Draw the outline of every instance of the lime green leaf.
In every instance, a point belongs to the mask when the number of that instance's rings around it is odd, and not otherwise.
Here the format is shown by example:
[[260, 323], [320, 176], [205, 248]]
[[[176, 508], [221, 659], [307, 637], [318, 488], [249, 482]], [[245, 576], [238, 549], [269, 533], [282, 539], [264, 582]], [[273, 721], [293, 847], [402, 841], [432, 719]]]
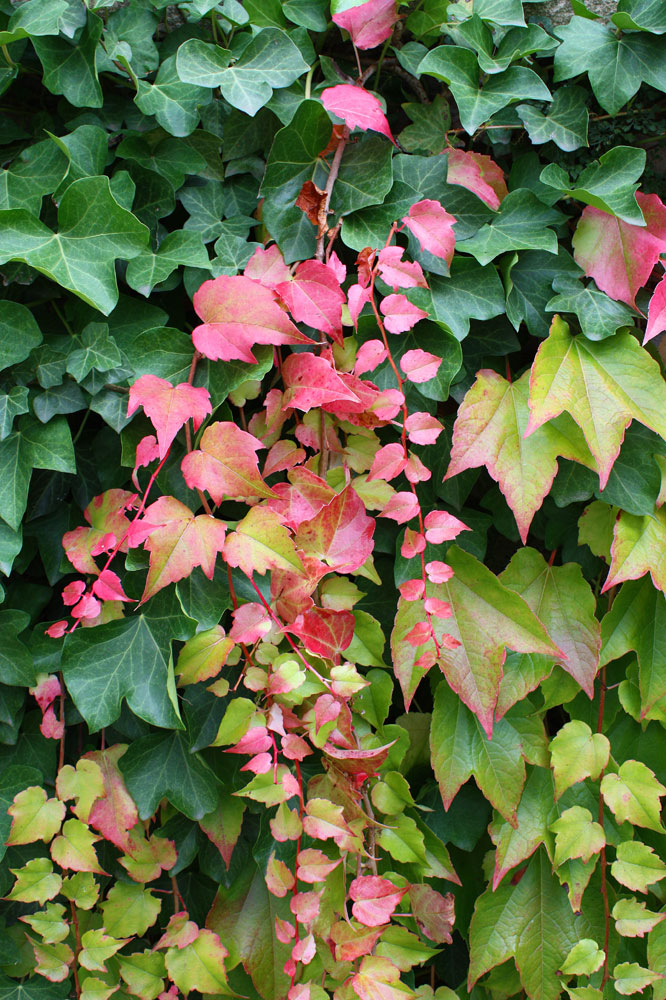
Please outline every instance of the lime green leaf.
[[79, 954], [78, 959], [82, 966], [90, 971], [107, 972], [105, 964], [106, 960], [115, 954], [129, 939], [117, 939], [109, 935], [102, 929], [93, 929], [83, 933], [81, 940], [82, 948]]
[[551, 762], [555, 779], [556, 798], [559, 798], [566, 789], [587, 777], [596, 780], [608, 763], [610, 752], [609, 740], [602, 734], [592, 732], [589, 726], [580, 720], [572, 720], [564, 725], [558, 732], [551, 744]]
[[164, 989], [165, 964], [163, 955], [158, 952], [147, 950], [143, 952], [136, 952], [127, 956], [121, 956], [119, 963], [120, 975], [126, 984], [131, 995], [139, 997], [139, 1000], [155, 1000]]
[[635, 963], [624, 962], [617, 965], [613, 968], [614, 985], [617, 992], [623, 995], [630, 995], [644, 990], [646, 986], [657, 982], [663, 978], [662, 974], [648, 970]]
[[[647, 953], [648, 964], [650, 968], [655, 969], [666, 968], [666, 924], [662, 921], [648, 934]], [[663, 1000], [666, 993], [666, 984], [663, 980], [655, 985], [653, 991], [654, 1000]]]
[[64, 919], [65, 907], [61, 904], [47, 903], [45, 909], [26, 916], [21, 916], [19, 919], [30, 925], [35, 932], [39, 934], [45, 943], [52, 944], [62, 941], [68, 936], [70, 929], [68, 922]]
[[97, 799], [105, 794], [104, 780], [101, 769], [93, 760], [82, 759], [77, 762], [76, 766], [66, 765], [61, 768], [56, 779], [56, 794], [61, 801], [72, 799], [76, 800], [73, 810], [75, 814], [82, 822], [87, 823], [92, 805]]
[[588, 445], [598, 464], [601, 488], [605, 487], [614, 461], [619, 452], [624, 432], [633, 418], [666, 438], [666, 386], [656, 363], [630, 334], [620, 332], [608, 340], [593, 342], [581, 337], [573, 338], [566, 323], [555, 316], [548, 339], [540, 346], [532, 370], [529, 402], [531, 413], [527, 431], [528, 435], [566, 409], [584, 433]]
[[177, 809], [193, 820], [198, 820], [215, 809], [218, 795], [218, 780], [199, 755], [191, 754], [185, 737], [179, 731], [162, 735], [155, 734], [142, 737], [131, 744], [119, 763], [128, 791], [138, 806], [140, 819], [149, 819], [156, 810], [162, 798], [168, 798]]
[[32, 946], [36, 962], [35, 972], [52, 982], [61, 982], [68, 977], [71, 965], [74, 957], [71, 949], [65, 943], [47, 944], [28, 938]]
[[642, 762], [634, 760], [627, 760], [620, 766], [618, 774], [606, 774], [601, 783], [601, 792], [606, 803], [620, 823], [627, 821], [640, 826], [646, 827], [659, 833], [663, 832], [660, 817], [661, 806], [660, 797], [666, 795], [666, 789], [657, 779], [652, 771]]
[[600, 969], [603, 964], [605, 956], [595, 940], [587, 938], [576, 943], [569, 953], [559, 972], [564, 976], [579, 975], [591, 975]]
[[160, 912], [161, 900], [139, 884], [116, 882], [109, 891], [105, 902], [100, 904], [106, 932], [115, 937], [143, 936], [148, 928], [154, 924]]
[[579, 806], [573, 806], [563, 812], [559, 819], [550, 825], [550, 830], [556, 833], [555, 842], [555, 854], [554, 863], [558, 867], [565, 861], [580, 857], [586, 863], [603, 848], [606, 842], [604, 831], [600, 824], [594, 821], [589, 810]]
[[222, 944], [218, 935], [213, 930], [201, 929], [195, 941], [183, 948], [171, 947], [166, 952], [165, 961], [166, 967], [171, 979], [186, 996], [192, 989], [204, 994], [235, 995], [228, 985], [225, 967], [225, 960], [228, 956], [228, 951]]
[[37, 902], [42, 905], [59, 893], [62, 883], [62, 877], [53, 871], [53, 866], [49, 858], [36, 858], [29, 861], [23, 868], [10, 870], [17, 880], [7, 899], [18, 902], [29, 903]]
[[70, 819], [63, 824], [62, 833], [54, 839], [50, 849], [53, 860], [63, 868], [75, 871], [105, 874], [99, 865], [93, 845], [102, 838], [93, 834], [87, 826], [78, 819]]
[[426, 865], [424, 838], [415, 821], [412, 817], [401, 813], [396, 817], [392, 819], [389, 827], [381, 829], [376, 836], [376, 843], [385, 850], [397, 861], [406, 864]]
[[647, 892], [649, 886], [666, 877], [666, 865], [659, 856], [655, 855], [653, 848], [640, 842], [634, 841], [627, 841], [618, 845], [616, 859], [611, 866], [611, 873], [621, 884], [634, 891]]
[[655, 586], [666, 593], [666, 573], [659, 557], [666, 537], [666, 510], [662, 507], [653, 514], [640, 516], [621, 511], [615, 523], [613, 541], [611, 548], [612, 561], [608, 576], [604, 585], [604, 591], [618, 583], [639, 578], [649, 572]]
[[73, 875], [63, 880], [61, 891], [64, 896], [71, 901], [79, 908], [85, 910], [90, 910], [97, 901], [99, 894], [99, 888], [94, 879], [92, 873], [81, 872]]
[[184, 644], [179, 654], [175, 669], [178, 679], [179, 687], [215, 678], [224, 665], [231, 650], [234, 646], [234, 641], [227, 636], [223, 628], [219, 624], [214, 627], [198, 632]]
[[305, 572], [291, 536], [276, 513], [266, 508], [254, 506], [236, 526], [235, 532], [227, 536], [224, 548], [224, 558], [232, 566], [241, 568], [246, 575], [251, 577], [254, 572], [264, 575], [268, 569], [276, 569], [301, 575]]
[[48, 844], [59, 831], [66, 812], [66, 806], [55, 798], [47, 798], [46, 790], [37, 786], [32, 786], [17, 793], [8, 811], [12, 818], [11, 830], [7, 841], [9, 845], [31, 844], [39, 839]]
[[86, 302], [108, 315], [117, 303], [118, 297], [114, 263], [117, 258], [129, 259], [137, 255], [148, 242], [148, 229], [113, 198], [107, 177], [90, 177], [76, 181], [66, 189], [58, 209], [59, 231], [55, 233], [25, 210], [0, 211], [0, 232], [2, 239], [0, 262], [19, 260], [37, 269], [66, 289], [74, 292]]
[[659, 914], [648, 911], [644, 902], [633, 899], [620, 899], [613, 908], [612, 914], [618, 934], [627, 937], [643, 937], [666, 917], [666, 913]]

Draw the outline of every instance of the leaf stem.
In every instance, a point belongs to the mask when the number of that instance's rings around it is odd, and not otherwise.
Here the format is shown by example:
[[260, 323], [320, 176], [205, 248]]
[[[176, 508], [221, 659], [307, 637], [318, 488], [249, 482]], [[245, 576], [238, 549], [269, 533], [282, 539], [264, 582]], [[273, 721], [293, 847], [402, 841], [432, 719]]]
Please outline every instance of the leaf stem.
[[[334, 155], [329, 172], [325, 189], [325, 196], [322, 214], [324, 219], [328, 214], [333, 187], [337, 178], [343, 154], [347, 143], [349, 139], [349, 129], [345, 126]], [[316, 259], [322, 262], [324, 257], [324, 248], [325, 232], [323, 232], [317, 238]]]

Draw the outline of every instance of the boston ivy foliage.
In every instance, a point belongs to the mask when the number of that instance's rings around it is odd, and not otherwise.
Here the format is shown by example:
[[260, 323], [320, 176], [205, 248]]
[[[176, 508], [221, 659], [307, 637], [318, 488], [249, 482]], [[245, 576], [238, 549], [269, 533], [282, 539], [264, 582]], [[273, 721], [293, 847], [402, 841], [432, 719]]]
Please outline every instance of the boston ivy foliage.
[[656, 153], [666, 92], [666, 8], [655, 0], [620, 0], [608, 23], [577, 0], [568, 24], [554, 27], [528, 0], [183, 0], [0, 0], [0, 569], [4, 575], [0, 613], [0, 998], [173, 1000], [191, 994], [287, 1000], [457, 1000], [599, 1000], [638, 993], [666, 998], [666, 834], [664, 830], [666, 691], [666, 394], [659, 340], [666, 327], [666, 215]]

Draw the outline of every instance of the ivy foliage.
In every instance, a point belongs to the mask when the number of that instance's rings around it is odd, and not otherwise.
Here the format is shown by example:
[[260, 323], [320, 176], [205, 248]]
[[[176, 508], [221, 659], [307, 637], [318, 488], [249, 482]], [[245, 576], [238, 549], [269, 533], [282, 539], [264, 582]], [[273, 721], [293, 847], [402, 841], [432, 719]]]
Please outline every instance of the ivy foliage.
[[666, 211], [658, 170], [666, 86], [666, 11], [661, 0], [620, 0], [608, 22], [577, 0], [568, 24], [554, 25], [527, 0], [124, 0], [0, 0], [0, 597], [0, 999], [34, 1000], [240, 996], [258, 1000], [456, 1000], [611, 1000], [618, 994], [666, 998], [666, 834], [664, 829], [666, 692], [666, 396], [660, 338], [666, 328]]

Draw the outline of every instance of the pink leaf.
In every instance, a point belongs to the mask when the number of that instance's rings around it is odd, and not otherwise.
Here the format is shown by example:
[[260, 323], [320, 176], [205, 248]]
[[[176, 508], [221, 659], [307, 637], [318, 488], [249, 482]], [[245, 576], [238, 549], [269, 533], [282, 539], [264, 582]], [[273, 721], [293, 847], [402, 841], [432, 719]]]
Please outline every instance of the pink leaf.
[[323, 90], [321, 96], [324, 106], [328, 112], [343, 120], [350, 130], [358, 126], [362, 131], [371, 130], [381, 133], [394, 142], [388, 122], [378, 98], [361, 87], [350, 84], [340, 84]]
[[432, 583], [438, 584], [447, 582], [452, 578], [453, 574], [452, 568], [443, 562], [439, 561], [430, 561], [425, 567], [428, 578]]
[[129, 794], [118, 766], [118, 761], [128, 748], [123, 744], [117, 744], [104, 750], [88, 752], [85, 757], [98, 765], [102, 772], [104, 781], [105, 795], [93, 804], [88, 821], [91, 826], [122, 851], [126, 852], [131, 848], [128, 833], [138, 822], [138, 815], [135, 803]]
[[412, 205], [407, 216], [403, 217], [402, 221], [418, 240], [421, 248], [445, 260], [449, 265], [453, 256], [455, 244], [455, 237], [453, 229], [456, 219], [445, 210], [438, 200], [424, 199]]
[[380, 309], [385, 318], [385, 326], [388, 331], [394, 334], [398, 334], [410, 329], [420, 320], [428, 318], [428, 313], [413, 304], [401, 293], [387, 295], [380, 304]]
[[420, 264], [402, 260], [404, 248], [397, 246], [387, 246], [380, 251], [378, 257], [378, 266], [381, 277], [386, 283], [395, 289], [399, 288], [420, 287], [427, 288], [427, 284]]
[[438, 419], [426, 412], [419, 411], [409, 415], [405, 421], [405, 425], [410, 441], [415, 444], [422, 445], [434, 444], [444, 428]]
[[185, 481], [190, 489], [206, 489], [216, 504], [220, 504], [225, 496], [234, 499], [268, 498], [274, 496], [273, 491], [264, 483], [258, 470], [257, 451], [265, 446], [262, 442], [230, 421], [211, 423], [202, 434], [199, 449], [191, 452], [182, 459], [181, 467]]
[[121, 582], [117, 574], [110, 570], [103, 570], [93, 584], [92, 589], [94, 594], [102, 600], [119, 601], [133, 601], [134, 599], [128, 597], [123, 590]]
[[333, 337], [337, 342], [342, 343], [341, 315], [345, 295], [332, 268], [317, 260], [308, 260], [298, 264], [293, 278], [280, 283], [275, 289], [297, 322], [302, 322]]
[[380, 448], [375, 456], [368, 476], [368, 480], [380, 479], [380, 480], [389, 481], [399, 475], [404, 469], [407, 464], [407, 460], [402, 445], [398, 442], [392, 442]]
[[574, 257], [587, 276], [592, 277], [600, 289], [614, 299], [622, 301], [635, 308], [635, 294], [647, 281], [661, 253], [666, 252], [666, 208], [656, 194], [647, 195], [637, 192], [636, 198], [646, 220], [646, 227], [633, 225], [591, 206], [586, 206], [578, 223], [573, 237]]
[[355, 622], [353, 614], [349, 611], [339, 611], [328, 609], [314, 608], [300, 615], [287, 630], [299, 637], [303, 642], [308, 652], [334, 660], [350, 645], [353, 637]]
[[463, 522], [447, 512], [436, 510], [428, 513], [425, 518], [426, 539], [429, 543], [437, 545], [447, 541], [455, 539], [462, 531], [470, 530]]
[[270, 617], [263, 605], [256, 602], [252, 602], [240, 606], [232, 612], [234, 622], [229, 634], [232, 639], [238, 643], [252, 644], [263, 637], [270, 631], [272, 624]]
[[174, 387], [167, 381], [150, 374], [142, 375], [131, 387], [129, 394], [128, 417], [141, 405], [156, 429], [160, 461], [164, 458], [175, 436], [188, 419], [192, 419], [195, 431], [212, 411], [208, 390], [183, 383]]
[[144, 592], [141, 599], [142, 603], [169, 584], [189, 576], [195, 566], [200, 566], [207, 578], [213, 579], [216, 555], [224, 549], [225, 523], [208, 515], [195, 516], [192, 511], [173, 497], [163, 496], [146, 509], [146, 520], [159, 525], [151, 534], [144, 545], [150, 554], [150, 564]]
[[365, 304], [371, 301], [371, 289], [368, 287], [364, 287], [359, 284], [354, 284], [348, 290], [347, 296], [348, 298], [348, 306], [350, 315], [355, 327], [357, 326], [358, 318]]
[[322, 479], [306, 468], [293, 469], [288, 475], [289, 483], [277, 483], [274, 491], [277, 498], [269, 500], [266, 506], [277, 513], [283, 523], [295, 531], [302, 522], [311, 519], [336, 496], [335, 491]]
[[492, 210], [497, 210], [501, 202], [508, 192], [503, 171], [490, 157], [476, 152], [459, 149], [449, 149], [446, 154], [448, 158], [448, 164], [447, 183], [463, 186], [470, 190], [488, 205]]
[[64, 722], [57, 720], [53, 706], [49, 706], [44, 713], [40, 725], [40, 731], [45, 738], [60, 740], [64, 733]]
[[63, 588], [62, 595], [62, 601], [67, 606], [72, 606], [78, 602], [85, 592], [86, 588], [85, 581], [73, 581]]
[[328, 503], [310, 520], [302, 522], [296, 533], [296, 543], [299, 548], [316, 556], [337, 572], [342, 573], [355, 572], [372, 553], [375, 521], [366, 514], [363, 502], [351, 486], [347, 486]]
[[277, 472], [288, 470], [301, 463], [306, 458], [306, 453], [304, 449], [297, 446], [295, 442], [287, 440], [280, 440], [271, 447], [265, 460], [263, 472], [264, 477], [268, 476]]
[[329, 874], [338, 867], [341, 862], [341, 858], [332, 860], [320, 850], [313, 848], [308, 848], [299, 852], [297, 856], [297, 880], [310, 884], [324, 882]]
[[425, 590], [425, 582], [421, 579], [410, 579], [399, 585], [399, 590], [401, 595], [405, 600], [410, 601], [419, 600], [424, 596]]
[[319, 892], [310, 891], [308, 892], [299, 892], [292, 896], [290, 903], [290, 910], [300, 923], [312, 923], [319, 914], [321, 899]]
[[193, 330], [194, 347], [210, 360], [257, 362], [251, 348], [256, 344], [278, 345], [313, 342], [300, 332], [280, 306], [271, 290], [260, 283], [245, 276], [223, 276], [204, 282], [193, 298], [194, 308], [204, 323]]
[[400, 360], [400, 366], [410, 382], [419, 383], [428, 381], [436, 375], [442, 362], [441, 358], [420, 349], [407, 350]]
[[244, 272], [245, 276], [259, 282], [269, 289], [275, 289], [280, 282], [288, 280], [290, 276], [289, 268], [285, 263], [282, 253], [276, 243], [267, 248], [258, 247], [246, 265]]
[[[422, 884], [410, 885], [409, 894], [413, 912], [419, 928], [426, 937], [437, 943], [451, 943], [452, 939], [451, 934], [455, 918], [453, 894], [449, 893], [442, 895], [428, 885]], [[460, 884], [459, 879], [455, 880]]]
[[452, 607], [450, 603], [436, 598], [426, 598], [424, 605], [427, 612], [439, 618], [447, 618], [452, 616]]
[[352, 40], [358, 49], [368, 49], [376, 47], [390, 37], [397, 15], [395, 0], [366, 0], [368, 1], [343, 12], [333, 14], [332, 19], [338, 26], [349, 32]]
[[29, 689], [43, 713], [55, 700], [61, 693], [61, 686], [58, 676], [54, 674], [46, 677], [38, 683], [36, 687]]
[[[401, 554], [403, 558], [412, 558], [425, 550], [426, 544], [425, 536], [411, 528], [406, 528], [405, 535], [401, 547]], [[418, 513], [417, 509], [414, 514]]]
[[102, 607], [99, 601], [91, 594], [85, 594], [71, 612], [72, 617], [83, 620], [96, 618], [100, 612]]
[[49, 635], [52, 638], [60, 638], [68, 631], [68, 622], [66, 621], [62, 620], [54, 623], [45, 630], [45, 634]]
[[402, 524], [417, 516], [419, 511], [419, 504], [417, 498], [410, 492], [402, 491], [393, 494], [379, 516], [389, 518], [400, 524]]
[[358, 397], [346, 387], [343, 381], [326, 358], [314, 354], [290, 354], [283, 364], [282, 372], [285, 387], [284, 400], [284, 407], [291, 407], [305, 411], [318, 407], [327, 408], [331, 403], [348, 401], [359, 403]]
[[643, 344], [644, 344], [666, 330], [666, 273], [655, 289], [651, 298], [648, 311], [648, 320]]
[[154, 435], [147, 435], [140, 440], [136, 449], [135, 463], [132, 475], [132, 480], [137, 490], [140, 489], [137, 475], [139, 468], [147, 466], [159, 457], [159, 447], [156, 439]]
[[360, 375], [367, 371], [372, 371], [387, 358], [387, 351], [381, 340], [373, 339], [362, 343], [357, 352], [354, 373]]
[[386, 389], [380, 393], [371, 407], [371, 411], [379, 419], [383, 421], [388, 421], [393, 419], [401, 410], [405, 402], [405, 397], [398, 389]]
[[360, 876], [352, 881], [349, 887], [349, 897], [353, 900], [352, 912], [355, 918], [365, 926], [374, 927], [388, 922], [408, 889], [398, 888], [387, 879], [375, 876]]
[[332, 270], [340, 286], [345, 280], [347, 271], [346, 267], [339, 258], [336, 252], [334, 250], [327, 262], [327, 266]]
[[180, 911], [172, 915], [162, 936], [154, 946], [154, 950], [174, 946], [181, 949], [194, 942], [197, 938], [199, 934], [199, 929], [196, 923], [190, 920], [187, 911]]

